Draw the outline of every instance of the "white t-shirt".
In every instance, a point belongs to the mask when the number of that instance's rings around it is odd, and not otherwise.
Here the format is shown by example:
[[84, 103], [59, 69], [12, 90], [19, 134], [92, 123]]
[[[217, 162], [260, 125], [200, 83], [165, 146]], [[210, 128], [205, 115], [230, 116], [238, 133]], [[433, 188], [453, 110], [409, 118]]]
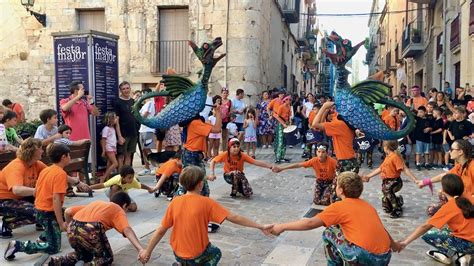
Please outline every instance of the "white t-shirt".
[[211, 112], [213, 103], [212, 101], [212, 97], [208, 95], [206, 99], [206, 105], [202, 111], [200, 112], [200, 116], [201, 116], [206, 120], [208, 120], [209, 114]]
[[6, 129], [4, 125], [0, 123], [0, 151], [4, 150], [6, 147], [8, 143], [6, 135]]
[[235, 137], [239, 136], [238, 135], [238, 129], [236, 124], [232, 122], [229, 122], [226, 127], [226, 128], [228, 131], [228, 137], [229, 139]]
[[[149, 113], [147, 117], [147, 118], [151, 118], [155, 116], [156, 115], [155, 104], [154, 106], [154, 101], [150, 100], [144, 104], [140, 110], [140, 114], [143, 116], [147, 111]], [[145, 125], [141, 124], [139, 131], [141, 133], [151, 132], [155, 132], [155, 129], [148, 127]]]
[[311, 111], [312, 111], [314, 104], [308, 101], [304, 103], [305, 109], [306, 107], [305, 112], [305, 117], [308, 118]]
[[46, 128], [44, 124], [38, 127], [35, 133], [34, 138], [36, 138], [42, 140], [48, 139], [50, 137], [58, 133], [58, 130], [56, 126], [54, 126], [49, 132]]
[[[246, 105], [243, 100], [240, 100], [235, 98], [233, 99], [232, 100], [232, 109], [237, 110], [235, 111], [243, 112], [244, 108], [245, 110]], [[236, 114], [236, 118], [235, 123], [243, 123], [244, 121], [244, 115], [242, 114]]]
[[117, 149], [117, 143], [116, 132], [114, 128], [112, 127], [105, 126], [102, 131], [102, 139], [103, 137], [106, 141], [105, 146], [106, 151], [109, 152], [116, 151]]

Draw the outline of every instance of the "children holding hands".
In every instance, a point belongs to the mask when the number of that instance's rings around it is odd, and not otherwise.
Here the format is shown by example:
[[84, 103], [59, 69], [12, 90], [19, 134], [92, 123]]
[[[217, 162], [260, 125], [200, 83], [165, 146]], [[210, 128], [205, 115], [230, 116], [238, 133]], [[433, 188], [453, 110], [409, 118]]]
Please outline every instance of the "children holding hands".
[[143, 264], [149, 261], [152, 251], [165, 234], [169, 228], [173, 227], [170, 239], [170, 243], [177, 261], [182, 265], [217, 265], [222, 255], [220, 249], [209, 242], [208, 233], [208, 223], [212, 222], [220, 224], [226, 220], [242, 226], [260, 229], [266, 235], [273, 225], [263, 225], [231, 212], [212, 199], [201, 195], [205, 173], [199, 167], [193, 166], [184, 168], [179, 178], [180, 184], [187, 190], [186, 194], [175, 198], [168, 207], [162, 222], [153, 235], [145, 250], [139, 253], [139, 259]]

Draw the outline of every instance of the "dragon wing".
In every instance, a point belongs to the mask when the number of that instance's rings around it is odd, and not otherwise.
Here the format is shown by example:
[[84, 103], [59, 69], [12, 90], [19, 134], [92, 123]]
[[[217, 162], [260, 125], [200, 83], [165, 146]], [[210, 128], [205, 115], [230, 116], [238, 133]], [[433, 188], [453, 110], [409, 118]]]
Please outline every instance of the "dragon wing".
[[166, 89], [166, 90], [172, 98], [175, 98], [187, 91], [194, 88], [196, 84], [187, 78], [175, 75], [163, 75], [163, 79], [161, 82], [165, 85]]
[[357, 95], [362, 98], [364, 102], [368, 104], [372, 104], [378, 101], [388, 95], [389, 95], [392, 85], [382, 82], [374, 80], [366, 80], [352, 86], [351, 91], [353, 94]]

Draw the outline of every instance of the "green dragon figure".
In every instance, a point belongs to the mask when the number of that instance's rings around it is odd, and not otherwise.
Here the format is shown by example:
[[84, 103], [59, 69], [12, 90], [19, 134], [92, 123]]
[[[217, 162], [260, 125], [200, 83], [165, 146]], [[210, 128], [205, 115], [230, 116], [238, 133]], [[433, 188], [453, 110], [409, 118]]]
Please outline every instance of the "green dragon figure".
[[[142, 96], [133, 106], [132, 111], [138, 122], [152, 128], [167, 129], [175, 125], [192, 119], [204, 109], [208, 90], [208, 82], [213, 68], [219, 60], [223, 58], [225, 54], [219, 56], [214, 59], [214, 54], [217, 48], [222, 45], [222, 41], [219, 36], [211, 43], [205, 43], [199, 48], [191, 41], [188, 42], [196, 55], [203, 65], [202, 78], [196, 84], [187, 78], [176, 75], [163, 75], [163, 82], [166, 88], [164, 91], [148, 93]], [[143, 100], [158, 96], [164, 97], [169, 96], [173, 99], [164, 109], [159, 112], [157, 116], [149, 118], [144, 118], [140, 115], [139, 111], [143, 105]]]
[[[416, 122], [415, 118], [412, 112], [404, 105], [386, 98], [390, 93], [391, 85], [378, 81], [369, 79], [361, 82], [351, 87], [347, 80], [349, 72], [344, 65], [354, 56], [357, 51], [365, 42], [361, 42], [353, 47], [350, 40], [344, 39], [335, 32], [331, 32], [327, 39], [335, 44], [336, 48], [336, 53], [332, 53], [323, 48], [322, 50], [336, 67], [336, 76], [335, 95], [334, 95], [336, 110], [341, 117], [349, 124], [353, 127], [362, 130], [367, 136], [381, 140], [394, 140], [402, 138], [407, 135], [414, 129]], [[381, 119], [373, 107], [374, 103], [380, 103], [396, 107], [405, 112], [409, 120], [407, 125], [403, 130], [397, 131], [391, 130]]]

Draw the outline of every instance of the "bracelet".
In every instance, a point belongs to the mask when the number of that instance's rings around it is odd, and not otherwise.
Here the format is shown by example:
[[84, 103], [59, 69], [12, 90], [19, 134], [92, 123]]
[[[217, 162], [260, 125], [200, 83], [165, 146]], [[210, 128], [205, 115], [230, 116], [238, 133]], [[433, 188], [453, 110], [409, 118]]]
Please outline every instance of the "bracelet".
[[423, 180], [423, 184], [424, 186], [428, 186], [429, 187], [432, 194], [433, 194], [433, 187], [432, 182], [430, 178], [424, 178]]

